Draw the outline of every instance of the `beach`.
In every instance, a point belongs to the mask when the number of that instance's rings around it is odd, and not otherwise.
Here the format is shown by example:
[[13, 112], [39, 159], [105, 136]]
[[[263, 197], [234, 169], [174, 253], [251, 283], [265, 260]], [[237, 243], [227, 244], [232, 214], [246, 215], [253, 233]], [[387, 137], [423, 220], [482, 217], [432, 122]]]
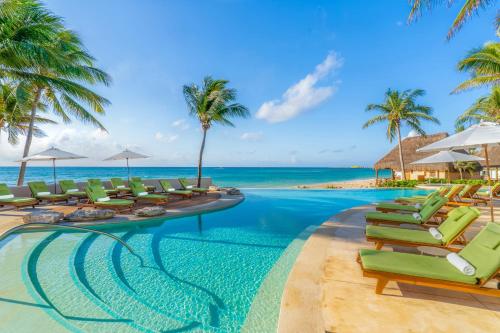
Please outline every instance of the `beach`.
[[306, 189], [348, 189], [371, 188], [375, 188], [375, 178], [370, 178], [368, 179], [360, 179], [340, 181], [336, 181], [320, 183], [301, 185], [296, 186], [293, 188]]

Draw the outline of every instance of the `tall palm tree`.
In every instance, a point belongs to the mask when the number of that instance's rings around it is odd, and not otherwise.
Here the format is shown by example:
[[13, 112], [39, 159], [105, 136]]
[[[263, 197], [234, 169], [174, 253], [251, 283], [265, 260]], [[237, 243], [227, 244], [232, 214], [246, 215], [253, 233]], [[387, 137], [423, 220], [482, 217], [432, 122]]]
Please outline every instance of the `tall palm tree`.
[[480, 120], [500, 123], [500, 86], [495, 86], [489, 95], [481, 97], [470, 107], [460, 116], [456, 119], [455, 126], [458, 131], [462, 130], [468, 125], [470, 125], [482, 121]]
[[[9, 143], [14, 145], [19, 142], [19, 135], [26, 135], [29, 127], [30, 119], [31, 119], [28, 110], [23, 109], [17, 101], [16, 96], [16, 89], [12, 85], [6, 84], [2, 84], [0, 87], [0, 132], [5, 132], [7, 135]], [[35, 123], [40, 124], [55, 124], [55, 122], [46, 118], [37, 116], [35, 119]], [[33, 131], [33, 135], [37, 137], [45, 136], [45, 133], [41, 129], [34, 125]], [[37, 107], [41, 110], [45, 110], [44, 105], [41, 104]]]
[[[461, 28], [466, 21], [470, 17], [478, 12], [480, 8], [484, 8], [495, 3], [495, 0], [465, 0], [459, 12], [453, 22], [448, 32], [447, 37], [449, 39], [453, 37], [456, 32]], [[410, 4], [412, 8], [408, 20], [410, 22], [415, 21], [417, 17], [420, 16], [423, 10], [430, 9], [437, 5], [445, 3], [450, 6], [456, 1], [452, 0], [443, 1], [441, 0], [409, 0]], [[495, 23], [498, 29], [500, 17], [497, 16]]]
[[[48, 20], [47, 35], [51, 37], [50, 40], [36, 39], [34, 49], [43, 51], [41, 57], [16, 62], [13, 66], [5, 65], [2, 69], [2, 76], [19, 83], [17, 90], [18, 103], [30, 108], [30, 120], [27, 131], [26, 140], [22, 157], [28, 156], [30, 149], [34, 132], [34, 124], [37, 117], [37, 112], [40, 102], [50, 108], [57, 117], [61, 118], [64, 123], [70, 123], [72, 117], [104, 129], [101, 123], [91, 113], [104, 114], [104, 106], [110, 102], [87, 87], [101, 82], [107, 86], [111, 80], [105, 72], [93, 66], [94, 58], [87, 52], [78, 36], [73, 32], [63, 28], [60, 20], [55, 17], [52, 21]], [[41, 6], [22, 8], [29, 12], [25, 16], [35, 15], [31, 12], [41, 15], [48, 12]], [[18, 186], [23, 184], [26, 167], [26, 162], [22, 162], [18, 179]], [[38, 4], [37, 0], [27, 2]], [[11, 14], [6, 20], [13, 19]], [[20, 25], [25, 21], [21, 20]], [[31, 26], [25, 29], [30, 30]]]
[[425, 91], [420, 89], [400, 91], [388, 89], [385, 94], [385, 101], [381, 104], [369, 104], [366, 109], [367, 112], [376, 111], [381, 113], [367, 121], [363, 126], [364, 129], [375, 124], [383, 122], [387, 123], [387, 137], [391, 143], [397, 137], [398, 143], [399, 155], [402, 175], [402, 179], [406, 181], [405, 167], [403, 155], [401, 133], [401, 127], [406, 125], [421, 135], [425, 135], [425, 131], [422, 129], [421, 120], [430, 121], [439, 124], [438, 120], [432, 116], [432, 107], [417, 104], [416, 99], [424, 95]]
[[472, 50], [467, 56], [466, 58], [459, 62], [458, 67], [457, 65], [459, 71], [468, 72], [471, 74], [471, 78], [461, 84], [453, 91], [454, 93], [463, 91], [469, 89], [479, 87], [500, 85], [500, 43], [496, 42], [486, 43], [482, 48]]
[[237, 93], [235, 89], [231, 89], [227, 87], [229, 81], [225, 80], [217, 79], [207, 76], [204, 79], [201, 87], [195, 84], [183, 85], [183, 93], [191, 116], [197, 117], [201, 125], [203, 136], [199, 154], [197, 186], [201, 186], [202, 168], [202, 164], [203, 156], [206, 140], [207, 131], [211, 128], [213, 124], [219, 124], [227, 126], [234, 126], [230, 119], [239, 117], [245, 118], [251, 115], [246, 107], [236, 102]]

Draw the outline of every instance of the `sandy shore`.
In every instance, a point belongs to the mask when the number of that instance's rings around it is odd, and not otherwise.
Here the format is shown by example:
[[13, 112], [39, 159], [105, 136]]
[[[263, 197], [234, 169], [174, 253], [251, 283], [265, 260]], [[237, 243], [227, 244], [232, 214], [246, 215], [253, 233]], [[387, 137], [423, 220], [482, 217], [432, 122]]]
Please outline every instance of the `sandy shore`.
[[375, 177], [370, 179], [363, 179], [343, 181], [339, 181], [323, 183], [311, 184], [301, 185], [295, 186], [295, 188], [308, 189], [340, 189], [345, 188], [343, 189], [362, 188], [371, 188], [375, 187]]

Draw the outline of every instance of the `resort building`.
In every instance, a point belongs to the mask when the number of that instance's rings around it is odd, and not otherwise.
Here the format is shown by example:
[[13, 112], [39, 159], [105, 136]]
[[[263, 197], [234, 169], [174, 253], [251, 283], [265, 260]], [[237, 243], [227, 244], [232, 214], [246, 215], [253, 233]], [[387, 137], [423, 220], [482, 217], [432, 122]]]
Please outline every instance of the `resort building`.
[[[445, 179], [449, 180], [460, 179], [460, 173], [452, 163], [418, 164], [410, 164], [413, 162], [435, 154], [434, 152], [418, 152], [417, 150], [422, 147], [443, 139], [449, 135], [444, 132], [434, 134], [425, 136], [411, 136], [407, 137], [402, 140], [402, 147], [405, 167], [406, 179], [411, 180], [417, 180], [422, 181], [428, 179]], [[391, 170], [391, 179], [402, 179], [399, 149], [397, 144], [392, 150], [375, 163], [374, 168], [376, 172], [377, 183], [380, 180], [378, 176], [380, 170]], [[480, 167], [479, 165], [473, 177], [479, 177], [479, 171]], [[468, 178], [470, 175], [464, 172], [464, 178]], [[496, 162], [500, 164], [500, 159], [496, 158]]]
[[[499, 147], [495, 147], [491, 148], [488, 149], [488, 153], [490, 166], [490, 173], [491, 179], [496, 181], [500, 180], [500, 145]], [[487, 177], [486, 172], [486, 165], [485, 161], [480, 162], [480, 163], [483, 168], [484, 173], [484, 177]], [[484, 158], [485, 157], [484, 150], [482, 150], [478, 155]]]

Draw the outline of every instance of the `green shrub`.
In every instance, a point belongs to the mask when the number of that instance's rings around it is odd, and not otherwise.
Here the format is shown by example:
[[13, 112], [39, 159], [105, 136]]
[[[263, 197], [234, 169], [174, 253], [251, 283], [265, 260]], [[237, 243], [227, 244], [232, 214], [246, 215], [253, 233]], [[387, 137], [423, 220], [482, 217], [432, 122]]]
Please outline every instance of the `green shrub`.
[[452, 180], [452, 183], [455, 184], [466, 184], [470, 185], [483, 184], [483, 185], [487, 184], [487, 182], [486, 180], [478, 179], [461, 179], [463, 180], [458, 179], [456, 180]]
[[379, 183], [379, 187], [384, 187], [388, 188], [391, 187], [402, 188], [406, 187], [407, 188], [411, 188], [415, 187], [418, 183], [418, 181], [416, 180], [388, 180], [384, 182], [380, 184]]

